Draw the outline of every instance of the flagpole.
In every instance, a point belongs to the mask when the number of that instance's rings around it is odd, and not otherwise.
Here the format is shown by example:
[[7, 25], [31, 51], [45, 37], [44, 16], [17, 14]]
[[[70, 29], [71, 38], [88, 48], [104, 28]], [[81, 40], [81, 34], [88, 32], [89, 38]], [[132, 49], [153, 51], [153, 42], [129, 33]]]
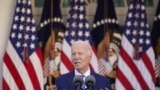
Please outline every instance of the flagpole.
[[[139, 51], [139, 46], [140, 48], [139, 44], [138, 39], [139, 41], [139, 36], [138, 29], [139, 31], [139, 26], [135, 26], [136, 35], [135, 36], [136, 40], [134, 44], [134, 57], [133, 58], [137, 60], [141, 59], [140, 58]], [[137, 3], [140, 1], [138, 0], [137, 0], [136, 4], [137, 6]], [[139, 25], [139, 21], [138, 20], [135, 21], [138, 21], [137, 24], [138, 25]], [[137, 7], [135, 11], [137, 12], [138, 8], [137, 10]], [[140, 5], [139, 7], [141, 7]], [[140, 16], [140, 18], [141, 18], [141, 17]], [[137, 18], [136, 17], [136, 19], [137, 19]]]
[[[28, 63], [28, 42], [27, 44], [28, 40], [26, 39], [24, 39], [25, 44], [26, 42], [26, 47], [24, 47], [23, 56], [23, 62]], [[27, 14], [25, 12], [24, 19], [24, 23], [25, 21], [24, 28], [24, 36], [27, 35], [26, 27], [27, 21], [26, 23], [27, 18]], [[25, 7], [25, 11], [27, 11], [27, 6], [28, 2], [27, 0]]]
[[[55, 38], [54, 37], [53, 24], [53, 19], [52, 21], [53, 17], [53, 0], [51, 0], [50, 7], [51, 7], [50, 11], [51, 9], [50, 13], [51, 11], [50, 16], [50, 21], [51, 31], [50, 29], [51, 33], [50, 31], [51, 35], [50, 33], [51, 37], [51, 44], [50, 42], [51, 45], [48, 46], [50, 47], [49, 50], [51, 47], [53, 43], [54, 44], [55, 39], [54, 41]], [[52, 79], [52, 73], [51, 75], [50, 71], [49, 69], [49, 74], [48, 78], [49, 80], [48, 81], [49, 85], [49, 89], [52, 89], [53, 88]], [[50, 56], [49, 55], [49, 60], [51, 60]], [[49, 52], [49, 51], [48, 50], [48, 52]]]
[[[106, 56], [106, 60], [108, 60], [109, 56], [109, 45], [110, 41], [108, 27], [108, 22], [106, 23], [104, 23], [104, 44], [103, 42], [104, 46], [104, 50], [106, 50], [102, 52], [104, 53], [105, 51]], [[104, 0], [104, 9], [103, 8], [104, 16], [104, 21], [106, 19], [107, 21], [108, 17], [108, 8], [109, 4], [108, 6], [108, 0]], [[105, 4], [106, 2], [107, 4], [106, 6]], [[106, 10], [106, 11], [105, 12], [105, 10]]]

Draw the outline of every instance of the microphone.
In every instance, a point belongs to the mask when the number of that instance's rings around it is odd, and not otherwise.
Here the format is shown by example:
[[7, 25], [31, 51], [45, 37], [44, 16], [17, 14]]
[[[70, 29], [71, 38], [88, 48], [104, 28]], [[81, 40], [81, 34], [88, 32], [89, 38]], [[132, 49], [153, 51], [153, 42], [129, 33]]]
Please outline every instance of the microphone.
[[92, 90], [95, 85], [96, 81], [94, 76], [90, 75], [85, 78], [85, 83], [87, 87], [87, 90]]
[[81, 75], [77, 75], [73, 78], [73, 82], [75, 89], [76, 90], [81, 90], [81, 88], [83, 81], [83, 77]]

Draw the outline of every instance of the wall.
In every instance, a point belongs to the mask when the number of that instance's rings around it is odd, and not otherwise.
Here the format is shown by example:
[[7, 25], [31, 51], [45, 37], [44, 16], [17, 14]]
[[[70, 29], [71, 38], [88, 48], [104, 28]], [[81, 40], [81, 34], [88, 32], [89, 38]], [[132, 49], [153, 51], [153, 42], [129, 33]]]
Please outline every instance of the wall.
[[0, 13], [1, 11], [0, 16], [0, 90], [2, 90], [2, 81], [1, 83], [2, 79], [2, 59], [5, 49], [7, 41], [9, 36], [9, 32], [11, 27], [12, 19], [14, 11], [15, 3], [16, 0], [0, 0], [1, 1], [0, 6]]
[[[125, 3], [125, 7], [119, 7], [117, 8], [116, 6], [116, 10], [118, 21], [120, 22], [119, 24], [123, 26], [125, 21], [128, 7], [126, 4], [126, 1]], [[94, 2], [92, 3], [87, 4], [86, 8], [87, 18], [89, 22], [90, 25], [92, 25], [93, 20], [97, 4]], [[147, 16], [148, 20], [148, 22], [150, 25], [151, 28], [153, 21], [157, 5], [158, 0], [153, 0], [153, 7], [146, 7]], [[41, 18], [40, 14], [41, 16], [42, 6], [41, 8], [33, 8], [34, 14], [37, 24], [39, 24], [40, 16]], [[67, 17], [69, 9], [70, 8], [65, 8], [61, 7], [62, 13], [64, 20], [65, 24], [67, 19], [68, 15]], [[33, 6], [35, 7], [34, 5], [34, 1], [36, 0], [32, 0], [33, 2]], [[89, 0], [92, 1], [96, 1], [94, 0]], [[63, 0], [62, 1], [63, 3]]]

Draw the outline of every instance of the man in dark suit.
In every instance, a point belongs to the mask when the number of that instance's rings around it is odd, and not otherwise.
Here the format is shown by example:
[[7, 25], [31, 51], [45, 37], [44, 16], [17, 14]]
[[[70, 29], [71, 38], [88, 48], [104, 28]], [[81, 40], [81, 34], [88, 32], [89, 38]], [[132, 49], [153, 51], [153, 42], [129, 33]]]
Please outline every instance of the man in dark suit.
[[[94, 85], [93, 90], [110, 90], [110, 83], [109, 79], [106, 78], [90, 70], [89, 65], [92, 58], [92, 50], [88, 42], [86, 41], [74, 41], [76, 42], [72, 43], [71, 50], [71, 56], [72, 62], [75, 68], [76, 69], [66, 74], [62, 75], [58, 78], [56, 80], [56, 84], [57, 90], [75, 90], [75, 88], [73, 82], [73, 78], [77, 75], [84, 75], [86, 77], [90, 75], [92, 75], [95, 79], [95, 87]], [[87, 86], [84, 87], [87, 88]]]

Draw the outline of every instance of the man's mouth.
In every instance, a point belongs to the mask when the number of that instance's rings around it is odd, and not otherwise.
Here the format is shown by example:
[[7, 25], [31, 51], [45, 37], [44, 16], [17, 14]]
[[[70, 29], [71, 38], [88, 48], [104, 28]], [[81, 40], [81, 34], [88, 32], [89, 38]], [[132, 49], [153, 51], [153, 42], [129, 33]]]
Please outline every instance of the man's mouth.
[[75, 64], [79, 64], [81, 62], [75, 62]]

